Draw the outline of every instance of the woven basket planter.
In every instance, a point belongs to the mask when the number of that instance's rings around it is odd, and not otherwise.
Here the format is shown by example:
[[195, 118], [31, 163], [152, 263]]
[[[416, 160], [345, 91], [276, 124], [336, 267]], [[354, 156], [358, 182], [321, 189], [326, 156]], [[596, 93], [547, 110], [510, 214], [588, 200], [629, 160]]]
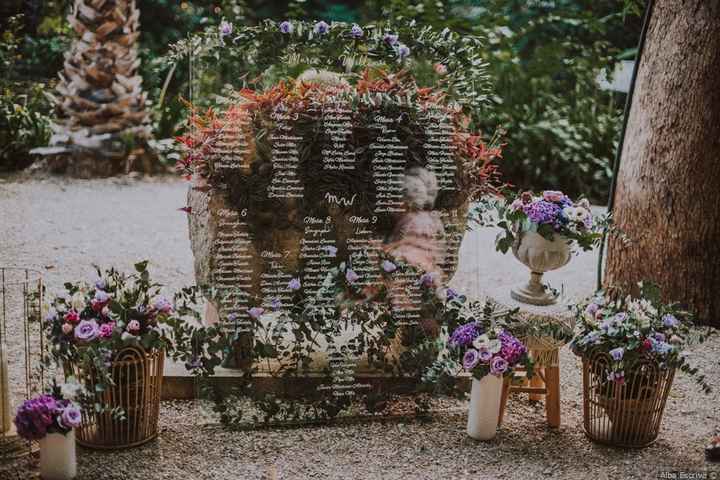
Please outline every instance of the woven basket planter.
[[[92, 409], [84, 409], [82, 413], [82, 425], [77, 430], [77, 441], [80, 445], [92, 448], [109, 449], [133, 447], [143, 444], [157, 437], [159, 410], [163, 375], [164, 353], [161, 349], [148, 352], [138, 347], [129, 347], [119, 351], [109, 369], [115, 383], [103, 392], [96, 393], [96, 402], [105, 407], [99, 413]], [[79, 365], [74, 364], [69, 366], [69, 371], [92, 393], [98, 380], [96, 369], [86, 369]], [[113, 414], [113, 410], [123, 410], [125, 419], [121, 419]]]
[[642, 447], [652, 444], [658, 436], [665, 405], [674, 376], [675, 369], [662, 369], [656, 362], [647, 359], [641, 360], [624, 368], [625, 384], [617, 384], [607, 380], [611, 370], [612, 360], [608, 353], [596, 352], [588, 357], [583, 357], [583, 396], [584, 428], [588, 437], [597, 442], [624, 447]]

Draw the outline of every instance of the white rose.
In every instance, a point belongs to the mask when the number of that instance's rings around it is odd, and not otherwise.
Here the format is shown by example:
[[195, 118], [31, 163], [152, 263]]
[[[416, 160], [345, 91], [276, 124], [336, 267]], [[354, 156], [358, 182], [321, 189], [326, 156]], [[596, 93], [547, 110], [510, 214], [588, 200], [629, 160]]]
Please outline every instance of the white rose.
[[488, 347], [489, 337], [485, 334], [483, 334], [476, 338], [473, 342], [473, 347], [478, 350], [480, 350]]
[[492, 339], [488, 344], [487, 348], [489, 352], [494, 354], [499, 352], [502, 346], [500, 341], [496, 339]]
[[85, 309], [86, 304], [84, 296], [82, 292], [76, 292], [72, 297], [70, 302], [73, 309], [79, 312]]

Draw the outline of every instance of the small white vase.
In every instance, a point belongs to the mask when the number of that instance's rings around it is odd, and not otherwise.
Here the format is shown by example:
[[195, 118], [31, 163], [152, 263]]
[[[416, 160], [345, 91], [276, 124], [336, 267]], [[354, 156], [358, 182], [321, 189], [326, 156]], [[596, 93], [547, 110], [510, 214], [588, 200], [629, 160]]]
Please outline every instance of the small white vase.
[[40, 447], [40, 460], [39, 464], [40, 476], [43, 480], [71, 480], [75, 478], [77, 473], [75, 435], [75, 431], [73, 430], [64, 435], [59, 433], [51, 433], [47, 435], [39, 441]]
[[473, 377], [471, 390], [470, 405], [468, 414], [467, 433], [471, 438], [478, 440], [490, 440], [495, 437], [498, 425], [500, 407], [503, 383], [503, 377], [489, 374], [478, 380]]

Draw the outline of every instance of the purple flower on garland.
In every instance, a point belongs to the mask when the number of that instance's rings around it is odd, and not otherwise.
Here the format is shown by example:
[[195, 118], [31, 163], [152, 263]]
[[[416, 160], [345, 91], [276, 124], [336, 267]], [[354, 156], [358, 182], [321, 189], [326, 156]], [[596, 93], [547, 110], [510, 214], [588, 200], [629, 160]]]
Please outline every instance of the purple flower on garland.
[[231, 35], [233, 30], [233, 24], [223, 20], [220, 25], [219, 30], [221, 37], [225, 37]]
[[447, 300], [452, 300], [458, 297], [459, 296], [457, 292], [453, 289], [452, 288], [448, 288], [446, 291], [446, 296]]
[[479, 328], [475, 322], [471, 322], [457, 327], [450, 337], [449, 344], [452, 347], [465, 347], [470, 346], [473, 342], [480, 334]]
[[350, 34], [353, 38], [359, 38], [363, 37], [364, 33], [363, 29], [358, 25], [354, 23], [351, 29]]
[[290, 34], [293, 32], [294, 28], [293, 24], [289, 21], [285, 21], [281, 22], [279, 26], [280, 31], [284, 34]]
[[383, 38], [384, 42], [391, 46], [395, 46], [398, 42], [398, 38], [399, 38], [397, 34], [386, 33]]
[[384, 260], [382, 263], [382, 267], [385, 272], [387, 273], [391, 273], [397, 270], [397, 265], [392, 262], [388, 260]]
[[291, 290], [295, 291], [300, 289], [301, 287], [301, 283], [299, 279], [300, 278], [294, 278], [288, 283], [287, 287]]
[[314, 26], [314, 30], [313, 28], [314, 33], [321, 35], [323, 35], [329, 32], [330, 27], [327, 23], [323, 21], [318, 21]]
[[248, 308], [248, 313], [253, 319], [257, 319], [264, 313], [264, 309], [260, 307], [253, 307], [249, 309]]
[[496, 356], [492, 361], [490, 366], [490, 370], [491, 374], [498, 375], [502, 375], [508, 370], [509, 366], [508, 361], [500, 356]]
[[346, 272], [345, 277], [348, 283], [352, 284], [358, 280], [359, 279], [359, 275], [351, 269], [349, 267]]
[[90, 320], [82, 320], [75, 329], [74, 334], [76, 339], [81, 342], [90, 342], [94, 340], [99, 336], [100, 332], [97, 322], [93, 319]]
[[333, 258], [336, 257], [337, 253], [337, 247], [330, 245], [328, 245], [324, 247], [324, 249], [328, 256]]
[[420, 278], [419, 279], [418, 284], [422, 286], [427, 288], [431, 288], [434, 284], [435, 280], [435, 274], [432, 272], [427, 272], [423, 274], [422, 274]]
[[274, 298], [271, 302], [271, 309], [272, 311], [276, 311], [279, 310], [282, 305], [281, 301], [277, 298]]
[[478, 351], [471, 348], [466, 351], [463, 357], [463, 368], [468, 371], [470, 371], [478, 364], [480, 359], [480, 355]]
[[404, 60], [405, 58], [409, 57], [410, 53], [410, 48], [403, 44], [399, 44], [397, 52], [400, 60]]
[[561, 213], [561, 207], [551, 202], [543, 200], [539, 200], [525, 206], [524, 210], [529, 219], [534, 223], [539, 225], [544, 224], [554, 224]]

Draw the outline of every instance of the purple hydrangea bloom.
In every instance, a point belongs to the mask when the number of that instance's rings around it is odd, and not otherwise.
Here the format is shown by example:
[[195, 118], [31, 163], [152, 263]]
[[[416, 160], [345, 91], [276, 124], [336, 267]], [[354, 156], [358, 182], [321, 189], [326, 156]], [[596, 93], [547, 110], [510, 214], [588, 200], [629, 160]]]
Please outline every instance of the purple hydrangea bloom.
[[314, 26], [314, 30], [313, 28], [314, 33], [318, 34], [323, 35], [329, 32], [330, 27], [327, 23], [323, 21], [318, 21]]
[[466, 347], [472, 344], [472, 343], [480, 334], [479, 328], [475, 322], [471, 322], [457, 327], [450, 337], [449, 344], [452, 347]]
[[391, 273], [397, 270], [397, 265], [392, 262], [388, 260], [384, 260], [382, 263], [382, 267], [385, 272], [387, 273]]
[[352, 284], [358, 280], [359, 279], [359, 275], [351, 269], [349, 267], [346, 272], [345, 277], [348, 283]]
[[397, 51], [399, 59], [402, 60], [410, 56], [410, 48], [403, 44], [398, 45], [398, 51]]
[[287, 286], [289, 289], [295, 291], [300, 289], [301, 287], [301, 283], [299, 279], [300, 278], [295, 278], [291, 279]]
[[490, 370], [491, 374], [498, 375], [502, 375], [508, 370], [509, 366], [508, 362], [500, 356], [496, 356], [491, 363]]
[[543, 200], [539, 200], [525, 206], [524, 210], [529, 219], [534, 223], [539, 225], [542, 224], [554, 224], [561, 213], [561, 207], [551, 202]]
[[91, 319], [92, 320], [82, 320], [74, 330], [74, 335], [77, 340], [83, 342], [89, 342], [95, 340], [99, 336], [100, 332], [99, 326], [95, 320]]
[[354, 23], [351, 29], [350, 34], [353, 38], [360, 38], [364, 35], [364, 31], [363, 30], [359, 25], [355, 24]]
[[519, 361], [526, 352], [526, 347], [517, 338], [505, 331], [503, 331], [497, 336], [501, 343], [501, 350], [500, 352], [502, 356], [509, 364], [514, 365]]
[[678, 324], [678, 320], [677, 319], [674, 315], [670, 314], [667, 314], [662, 317], [663, 325], [666, 327], [674, 327]]
[[286, 21], [281, 22], [279, 26], [280, 31], [285, 34], [289, 34], [293, 32], [294, 27], [292, 23], [291, 22], [286, 20]]
[[391, 46], [395, 46], [398, 42], [398, 38], [399, 38], [397, 34], [386, 33], [383, 38], [383, 39], [387, 44]]
[[18, 434], [23, 438], [29, 440], [41, 440], [47, 433], [48, 428], [53, 424], [58, 413], [58, 404], [54, 397], [47, 395], [39, 395], [41, 396], [25, 401], [18, 409], [14, 422], [16, 426]]
[[463, 357], [462, 364], [463, 362], [463, 368], [468, 371], [472, 370], [479, 362], [480, 358], [480, 353], [476, 350], [471, 348], [466, 351]]
[[663, 342], [666, 340], [666, 336], [664, 334], [657, 332], [653, 334], [653, 337], [656, 341]]

